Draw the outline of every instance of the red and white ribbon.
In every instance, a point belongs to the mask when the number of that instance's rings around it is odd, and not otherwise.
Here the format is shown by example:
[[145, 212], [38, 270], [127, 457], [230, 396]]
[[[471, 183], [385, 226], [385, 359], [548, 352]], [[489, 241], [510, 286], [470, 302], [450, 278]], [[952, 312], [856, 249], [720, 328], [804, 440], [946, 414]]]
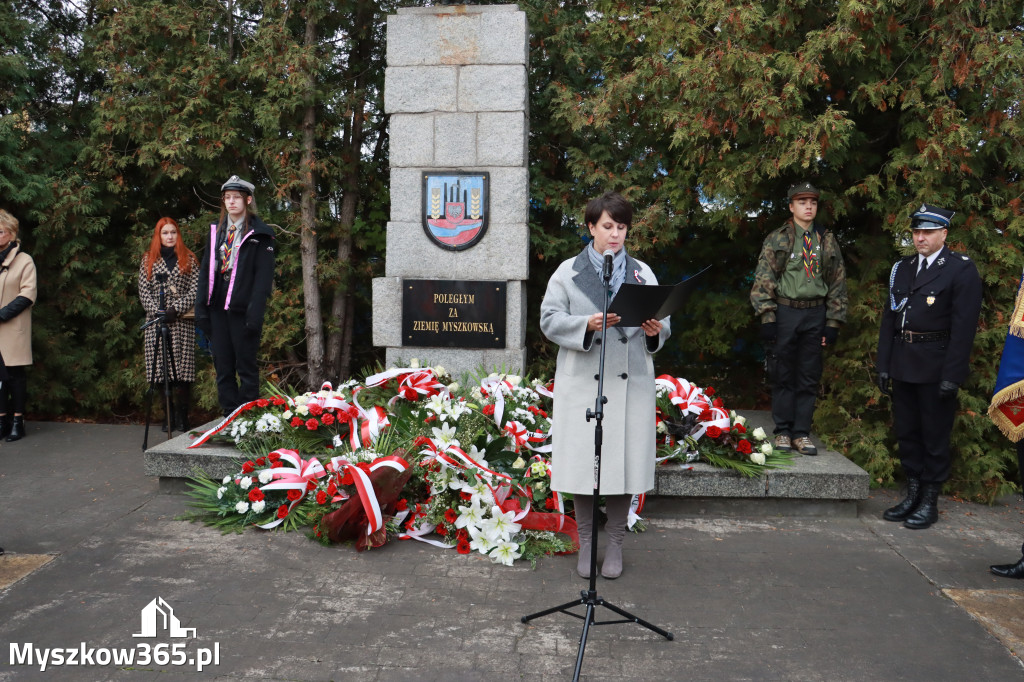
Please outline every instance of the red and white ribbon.
[[302, 459], [296, 451], [280, 449], [274, 452], [280, 455], [281, 460], [290, 463], [292, 467], [280, 467], [271, 470], [273, 478], [272, 482], [265, 485], [260, 488], [263, 492], [278, 490], [298, 490], [302, 491], [302, 497], [290, 502], [286, 515], [258, 527], [265, 529], [271, 529], [281, 524], [294, 507], [305, 498], [308, 484], [328, 475], [325, 467], [314, 457], [307, 461]]

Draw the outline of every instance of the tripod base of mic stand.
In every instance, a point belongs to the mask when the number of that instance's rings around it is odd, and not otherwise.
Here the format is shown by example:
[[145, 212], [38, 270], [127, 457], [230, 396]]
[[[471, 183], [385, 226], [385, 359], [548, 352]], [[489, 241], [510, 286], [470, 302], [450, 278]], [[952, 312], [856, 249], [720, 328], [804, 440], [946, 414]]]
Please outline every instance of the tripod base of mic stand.
[[[674, 635], [608, 602], [597, 595], [596, 590], [581, 590], [580, 598], [521, 618], [521, 623], [526, 623], [534, 619], [559, 612], [584, 621], [583, 630], [581, 634], [573, 680], [578, 680], [580, 673], [589, 631], [591, 625], [604, 625], [624, 623], [636, 623], [664, 637], [669, 641], [674, 640]], [[598, 606], [606, 608], [621, 616], [621, 619], [599, 621], [595, 620], [595, 611]], [[585, 614], [580, 614], [568, 609], [579, 606], [586, 606]]]

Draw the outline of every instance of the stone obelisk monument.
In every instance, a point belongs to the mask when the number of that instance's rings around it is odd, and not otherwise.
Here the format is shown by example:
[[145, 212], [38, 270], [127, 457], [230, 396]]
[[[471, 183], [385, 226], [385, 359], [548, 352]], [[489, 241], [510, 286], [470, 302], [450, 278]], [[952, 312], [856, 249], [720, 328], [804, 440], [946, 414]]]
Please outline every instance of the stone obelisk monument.
[[528, 135], [527, 84], [528, 34], [525, 14], [513, 5], [451, 5], [425, 8], [402, 8], [388, 18], [384, 109], [390, 116], [390, 169], [391, 213], [387, 228], [385, 276], [373, 280], [373, 344], [385, 347], [388, 365], [415, 358], [446, 366], [454, 375], [479, 368], [521, 371], [525, 365], [525, 305], [529, 264], [527, 139]]

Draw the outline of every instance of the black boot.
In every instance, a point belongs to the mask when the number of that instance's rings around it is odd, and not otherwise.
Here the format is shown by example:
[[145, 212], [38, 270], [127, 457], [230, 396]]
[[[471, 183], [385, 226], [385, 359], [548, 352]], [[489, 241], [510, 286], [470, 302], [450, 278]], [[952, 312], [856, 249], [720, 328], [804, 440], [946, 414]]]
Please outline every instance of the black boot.
[[10, 435], [12, 429], [13, 421], [12, 415], [6, 414], [0, 416], [0, 438], [5, 438]]
[[907, 490], [905, 499], [896, 505], [886, 510], [883, 514], [883, 518], [888, 521], [902, 521], [909, 517], [917, 508], [921, 500], [921, 483], [919, 478], [910, 477], [907, 481]]
[[177, 430], [183, 433], [187, 432], [190, 428], [189, 411], [190, 413], [190, 384], [178, 385], [175, 390], [176, 398], [176, 407], [177, 417], [176, 426]]
[[903, 523], [904, 527], [912, 529], [924, 529], [929, 527], [938, 520], [938, 516], [937, 501], [942, 488], [942, 483], [923, 483], [920, 503], [916, 510]]
[[994, 574], [1003, 577], [1018, 579], [1024, 578], [1024, 556], [1016, 564], [995, 565], [990, 566], [990, 571]]
[[5, 439], [6, 442], [12, 442], [17, 441], [25, 437], [26, 433], [25, 429], [24, 416], [20, 415], [15, 415], [13, 418], [12, 427], [9, 435]]

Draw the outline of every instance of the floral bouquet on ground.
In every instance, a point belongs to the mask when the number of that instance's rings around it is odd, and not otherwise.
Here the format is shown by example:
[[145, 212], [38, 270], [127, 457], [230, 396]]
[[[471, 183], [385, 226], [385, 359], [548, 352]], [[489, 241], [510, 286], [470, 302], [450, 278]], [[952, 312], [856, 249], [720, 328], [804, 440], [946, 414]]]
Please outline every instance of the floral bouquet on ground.
[[743, 475], [753, 477], [761, 475], [765, 469], [786, 467], [792, 463], [793, 454], [774, 448], [761, 427], [748, 431], [745, 418], [725, 409], [722, 399], [714, 397], [715, 391], [711, 386], [703, 389], [683, 379], [662, 375], [656, 378], [657, 394], [656, 420], [659, 445], [659, 461], [673, 461], [687, 463], [700, 460], [716, 467], [733, 469]]

